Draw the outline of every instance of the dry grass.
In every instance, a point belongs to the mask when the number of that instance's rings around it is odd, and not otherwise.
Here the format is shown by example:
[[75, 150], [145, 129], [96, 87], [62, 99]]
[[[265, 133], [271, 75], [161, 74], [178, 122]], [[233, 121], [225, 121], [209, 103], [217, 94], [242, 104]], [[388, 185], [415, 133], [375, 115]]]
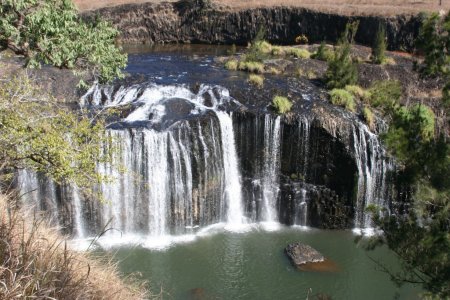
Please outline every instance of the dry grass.
[[[439, 0], [344, 0], [221, 0], [223, 1], [214, 0], [217, 4], [227, 6], [236, 10], [261, 7], [283, 6], [298, 7], [303, 7], [316, 10], [348, 15], [386, 15], [413, 14], [425, 11], [433, 11], [446, 10], [450, 9], [450, 0], [442, 0], [442, 5], [439, 5]], [[158, 3], [164, 2], [159, 0], [100, 0], [96, 1], [86, 0], [74, 0], [75, 4], [82, 10], [90, 10], [108, 6], [112, 6], [129, 3], [143, 3], [145, 2]], [[167, 0], [166, 2], [176, 2], [173, 0]]]
[[66, 242], [56, 231], [49, 228], [45, 221], [16, 208], [11, 200], [7, 200], [7, 197], [0, 195], [0, 300], [21, 299], [143, 299], [147, 296], [142, 287], [130, 282], [129, 286], [119, 278], [116, 266], [110, 262], [106, 263], [95, 260], [85, 253], [77, 253], [67, 249]]

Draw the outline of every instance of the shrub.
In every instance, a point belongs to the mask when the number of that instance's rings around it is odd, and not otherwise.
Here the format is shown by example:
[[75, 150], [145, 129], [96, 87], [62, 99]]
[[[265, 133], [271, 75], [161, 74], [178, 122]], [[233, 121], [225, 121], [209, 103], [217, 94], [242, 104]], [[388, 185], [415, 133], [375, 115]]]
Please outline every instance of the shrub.
[[402, 89], [400, 83], [397, 81], [385, 80], [387, 81], [378, 81], [373, 84], [369, 91], [370, 93], [370, 102], [371, 106], [376, 107], [381, 107], [382, 109], [389, 110], [397, 105], [402, 95]]
[[375, 128], [375, 118], [373, 112], [368, 107], [364, 107], [362, 113], [363, 111], [363, 116], [365, 121], [369, 128], [373, 131]]
[[409, 120], [416, 120], [416, 124], [420, 124], [418, 131], [424, 140], [429, 140], [434, 137], [435, 127], [435, 115], [431, 108], [425, 105], [421, 104], [416, 104], [409, 109]]
[[359, 23], [348, 23], [346, 28], [338, 43], [333, 59], [329, 61], [329, 65], [325, 75], [325, 80], [328, 88], [332, 89], [336, 88], [341, 89], [348, 85], [353, 85], [357, 83], [358, 77], [357, 68], [355, 63], [352, 58], [350, 53], [353, 40], [355, 34]]
[[117, 77], [123, 77], [121, 69], [126, 66], [127, 58], [115, 44], [115, 40], [119, 32], [109, 24], [97, 18], [87, 21], [80, 17], [77, 10], [71, 1], [41, 0], [29, 0], [13, 1], [9, 0], [0, 2], [0, 45], [4, 45], [19, 55], [23, 55], [27, 60], [27, 67], [38, 67], [42, 64], [47, 64], [62, 68], [74, 69], [76, 74], [88, 71], [102, 81], [110, 81]]
[[345, 90], [349, 92], [354, 96], [362, 100], [365, 100], [369, 98], [369, 92], [365, 90], [361, 87], [357, 85], [346, 85], [345, 88]]
[[257, 86], [260, 88], [263, 87], [264, 81], [264, 77], [259, 75], [251, 74], [250, 76], [249, 74], [248, 82]]
[[333, 59], [334, 55], [334, 51], [326, 47], [325, 42], [322, 42], [319, 47], [317, 51], [312, 55], [312, 58], [324, 61], [329, 61]]
[[372, 52], [371, 57], [372, 62], [376, 64], [384, 64], [386, 60], [385, 52], [387, 47], [386, 42], [386, 35], [384, 26], [380, 25], [375, 38], [374, 44], [372, 48]]
[[291, 55], [297, 58], [305, 59], [310, 58], [311, 54], [307, 49], [290, 47], [286, 49], [287, 54]]
[[241, 70], [250, 72], [255, 73], [263, 73], [264, 71], [264, 64], [259, 62], [247, 61], [241, 61], [240, 63], [239, 61], [238, 69]]
[[230, 59], [232, 60], [228, 60], [225, 64], [225, 67], [226, 69], [234, 71], [238, 69], [238, 61], [235, 59]]
[[281, 96], [275, 96], [273, 99], [272, 104], [276, 110], [279, 114], [284, 114], [288, 112], [292, 109], [292, 103], [288, 98]]
[[352, 112], [356, 111], [356, 106], [354, 100], [353, 95], [347, 91], [343, 89], [334, 89], [329, 92], [331, 99], [332, 104], [341, 106]]
[[303, 34], [298, 36], [295, 39], [295, 43], [300, 44], [307, 44], [309, 41], [306, 35]]

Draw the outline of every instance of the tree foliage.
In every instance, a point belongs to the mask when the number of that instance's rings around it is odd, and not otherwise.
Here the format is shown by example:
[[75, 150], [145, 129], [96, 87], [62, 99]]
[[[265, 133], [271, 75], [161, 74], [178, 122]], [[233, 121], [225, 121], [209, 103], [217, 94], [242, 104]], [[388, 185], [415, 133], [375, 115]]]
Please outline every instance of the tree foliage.
[[373, 63], [377, 64], [381, 64], [385, 63], [386, 59], [386, 57], [385, 52], [387, 47], [386, 40], [386, 33], [384, 25], [380, 25], [376, 35], [372, 49], [372, 51], [371, 58]]
[[0, 85], [0, 167], [1, 181], [5, 182], [13, 176], [16, 170], [26, 168], [45, 174], [57, 182], [69, 182], [82, 187], [89, 187], [103, 179], [96, 170], [96, 163], [108, 161], [111, 153], [105, 153], [101, 151], [102, 145], [109, 142], [103, 122], [99, 120], [90, 120], [83, 111], [75, 112], [62, 106], [53, 98], [47, 95], [30, 80], [26, 75], [15, 77]]
[[[385, 234], [373, 240], [370, 248], [384, 243], [401, 258], [403, 267], [401, 272], [395, 273], [385, 267], [395, 282], [421, 284], [427, 292], [427, 296], [445, 299], [450, 297], [450, 146], [447, 137], [443, 135], [437, 136], [435, 129], [435, 117], [433, 111], [423, 103], [405, 107], [387, 98], [394, 98], [390, 96], [376, 101], [391, 118], [391, 123], [388, 131], [384, 136], [384, 141], [391, 153], [395, 155], [398, 162], [399, 172], [397, 180], [400, 186], [408, 186], [411, 190], [411, 204], [398, 214], [389, 214], [385, 211], [373, 210], [375, 223]], [[441, 20], [437, 15], [433, 15], [424, 22], [421, 29], [419, 43], [422, 49], [426, 50], [424, 62], [420, 69], [425, 76], [442, 76], [446, 83], [444, 90], [448, 88], [448, 64], [450, 60], [446, 47], [450, 41], [448, 34], [450, 27], [450, 20], [448, 16]], [[447, 99], [444, 92], [443, 106]], [[381, 86], [383, 91], [388, 87]]]
[[357, 21], [352, 23], [348, 23], [344, 32], [339, 40], [336, 48], [334, 52], [334, 56], [329, 62], [328, 68], [325, 75], [325, 80], [328, 88], [332, 89], [336, 88], [341, 89], [348, 85], [353, 85], [357, 83], [358, 78], [357, 67], [351, 56], [351, 46], [353, 43], [359, 23]]
[[126, 65], [127, 58], [115, 44], [118, 31], [110, 26], [107, 22], [97, 19], [90, 22], [83, 21], [79, 16], [76, 9], [70, 0], [1, 0], [0, 9], [0, 44], [12, 50], [17, 54], [26, 56], [28, 67], [37, 67], [43, 64], [53, 65], [57, 67], [74, 69], [79, 72], [88, 70], [101, 81], [109, 81], [122, 75], [121, 69]]
[[447, 110], [450, 106], [450, 13], [443, 18], [440, 17], [438, 13], [434, 13], [425, 19], [421, 27], [417, 41], [416, 40], [417, 47], [424, 55], [424, 61], [419, 67], [419, 71], [425, 76], [429, 76], [434, 77], [438, 76], [442, 77], [445, 83], [443, 90], [443, 102]]

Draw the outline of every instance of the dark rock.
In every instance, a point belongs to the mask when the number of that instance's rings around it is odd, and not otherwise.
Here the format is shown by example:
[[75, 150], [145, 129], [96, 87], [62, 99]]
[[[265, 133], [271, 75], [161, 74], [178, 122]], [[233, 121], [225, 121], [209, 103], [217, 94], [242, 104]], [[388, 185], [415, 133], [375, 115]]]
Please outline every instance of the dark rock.
[[153, 3], [131, 4], [101, 9], [84, 14], [86, 18], [94, 18], [99, 15], [115, 24], [121, 32], [121, 41], [125, 43], [198, 43], [221, 44], [245, 44], [253, 39], [262, 26], [265, 30], [267, 39], [271, 42], [281, 44], [294, 44], [297, 36], [306, 35], [311, 43], [325, 41], [335, 42], [349, 21], [360, 20], [360, 26], [355, 38], [357, 43], [369, 46], [373, 44], [373, 37], [380, 24], [384, 24], [387, 36], [387, 43], [390, 50], [412, 50], [414, 46], [414, 40], [417, 36], [421, 22], [420, 16], [399, 15], [390, 17], [386, 16], [350, 16], [320, 12], [303, 8], [280, 7], [258, 8], [236, 11], [224, 9], [219, 7], [201, 9], [180, 3]]
[[285, 252], [295, 266], [299, 267], [308, 263], [316, 263], [325, 261], [325, 257], [315, 249], [308, 245], [299, 242], [290, 244], [285, 248]]

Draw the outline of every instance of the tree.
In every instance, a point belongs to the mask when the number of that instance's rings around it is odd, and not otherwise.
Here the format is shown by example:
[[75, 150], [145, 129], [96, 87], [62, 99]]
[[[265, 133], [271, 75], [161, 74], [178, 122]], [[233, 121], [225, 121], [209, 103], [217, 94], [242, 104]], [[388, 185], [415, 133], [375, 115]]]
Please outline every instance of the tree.
[[17, 170], [26, 168], [42, 173], [59, 183], [67, 182], [88, 188], [104, 179], [96, 170], [97, 163], [109, 161], [111, 153], [106, 153], [102, 151], [104, 143], [109, 143], [109, 139], [105, 132], [105, 127], [101, 119], [94, 120], [87, 117], [86, 113], [82, 111], [77, 112], [61, 106], [57, 100], [47, 95], [32, 82], [25, 74], [8, 80], [0, 85], [0, 182], [6, 182], [12, 178]]
[[49, 64], [57, 67], [74, 69], [77, 73], [88, 71], [101, 81], [105, 82], [122, 76], [121, 70], [126, 64], [127, 58], [115, 44], [115, 40], [118, 34], [117, 30], [111, 27], [108, 23], [97, 18], [90, 22], [82, 21], [76, 9], [70, 0], [2, 0], [0, 6], [0, 44], [25, 57], [29, 67], [38, 67], [42, 64]]
[[358, 77], [356, 64], [354, 63], [350, 52], [359, 23], [356, 22], [346, 24], [346, 29], [341, 37], [335, 50], [334, 56], [329, 62], [328, 68], [325, 75], [325, 79], [327, 88], [332, 89], [336, 88], [341, 89], [348, 85], [353, 85], [357, 83]]
[[[422, 103], [409, 107], [382, 101], [381, 105], [388, 104], [384, 111], [390, 115], [391, 121], [388, 132], [383, 137], [388, 149], [397, 159], [399, 171], [397, 180], [400, 186], [409, 186], [411, 194], [410, 205], [396, 215], [380, 209], [370, 208], [374, 215], [375, 224], [385, 233], [373, 239], [369, 249], [385, 244], [401, 258], [403, 271], [394, 273], [388, 267], [384, 267], [395, 282], [421, 284], [427, 292], [428, 296], [444, 299], [450, 297], [450, 147], [447, 136], [437, 136], [435, 130], [435, 117], [433, 111]], [[447, 50], [450, 40], [447, 32], [450, 28], [449, 15], [442, 20], [434, 14], [425, 20], [420, 32], [419, 46], [425, 51], [425, 58], [420, 70], [424, 76], [441, 76], [445, 83], [444, 91], [448, 88], [448, 64], [450, 60]], [[447, 99], [444, 92], [443, 105]]]
[[386, 35], [385, 28], [384, 26], [380, 24], [376, 36], [373, 47], [372, 48], [372, 53], [371, 58], [373, 63], [377, 64], [381, 64], [385, 63], [386, 58], [385, 53], [387, 47], [386, 42]]

